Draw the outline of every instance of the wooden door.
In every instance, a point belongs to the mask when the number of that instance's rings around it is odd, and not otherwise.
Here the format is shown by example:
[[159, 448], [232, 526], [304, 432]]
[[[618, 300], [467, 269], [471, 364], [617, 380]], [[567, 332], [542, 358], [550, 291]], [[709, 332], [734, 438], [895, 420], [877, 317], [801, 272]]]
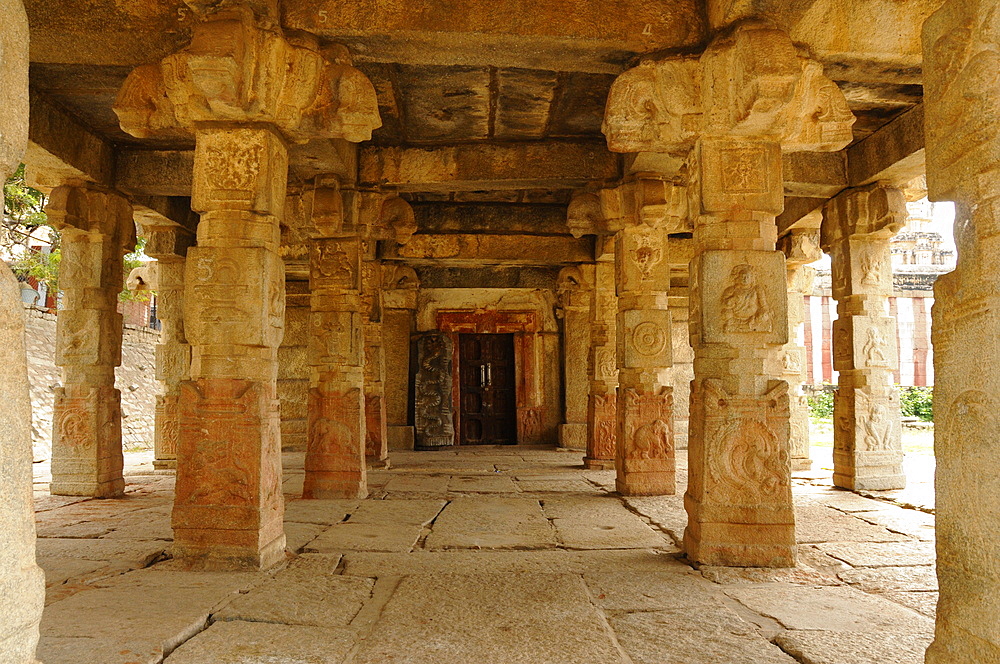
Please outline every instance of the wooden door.
[[516, 444], [516, 390], [513, 334], [461, 334], [459, 338], [460, 388], [460, 445], [488, 444]]

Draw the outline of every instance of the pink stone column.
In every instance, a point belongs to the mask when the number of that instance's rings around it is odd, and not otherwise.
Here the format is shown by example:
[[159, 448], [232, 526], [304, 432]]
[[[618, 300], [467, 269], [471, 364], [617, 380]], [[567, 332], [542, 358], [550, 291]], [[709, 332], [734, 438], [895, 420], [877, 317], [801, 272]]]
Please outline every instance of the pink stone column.
[[118, 497], [124, 493], [120, 393], [115, 387], [115, 368], [121, 363], [122, 317], [117, 311], [118, 295], [124, 286], [123, 255], [135, 247], [135, 226], [130, 203], [122, 194], [87, 186], [61, 186], [52, 191], [46, 209], [51, 223], [61, 231], [62, 249], [60, 284], [63, 292], [57, 326], [56, 364], [62, 368], [62, 387], [56, 389], [53, 421], [52, 483], [50, 489], [53, 494], [101, 497]]

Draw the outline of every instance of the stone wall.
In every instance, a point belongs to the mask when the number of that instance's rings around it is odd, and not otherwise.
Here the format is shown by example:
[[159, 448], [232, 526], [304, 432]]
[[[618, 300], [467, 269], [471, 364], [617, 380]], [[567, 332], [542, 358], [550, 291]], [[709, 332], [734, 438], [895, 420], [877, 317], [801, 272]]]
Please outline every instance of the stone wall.
[[[122, 393], [123, 421], [122, 425], [123, 441], [126, 450], [138, 448], [151, 449], [153, 442], [155, 399], [158, 387], [155, 377], [154, 347], [160, 334], [150, 329], [126, 326], [123, 337], [122, 364], [116, 371], [116, 386]], [[55, 387], [61, 383], [59, 368], [54, 364], [56, 329], [56, 315], [38, 309], [25, 307], [26, 341], [32, 410], [32, 439], [35, 462], [49, 460], [51, 451], [52, 419]]]

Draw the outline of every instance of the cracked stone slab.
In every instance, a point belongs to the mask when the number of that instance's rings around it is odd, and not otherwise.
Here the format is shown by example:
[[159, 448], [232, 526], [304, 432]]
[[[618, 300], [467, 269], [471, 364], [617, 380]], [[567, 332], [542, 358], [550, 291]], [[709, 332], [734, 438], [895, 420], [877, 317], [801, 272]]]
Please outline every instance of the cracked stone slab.
[[134, 511], [122, 515], [112, 530], [103, 536], [106, 539], [162, 540], [167, 541], [173, 541], [173, 531], [171, 525], [171, 516], [172, 506], [158, 506], [150, 508]]
[[888, 503], [867, 498], [846, 490], [840, 490], [810, 495], [810, 499], [821, 504], [846, 512], [864, 512], [885, 509]]
[[355, 511], [361, 501], [355, 500], [311, 500], [300, 499], [286, 501], [284, 511], [284, 521], [330, 525], [343, 521], [347, 515]]
[[842, 664], [847, 661], [853, 664], [924, 664], [924, 654], [932, 639], [932, 632], [926, 631], [914, 633], [882, 632], [788, 631], [776, 637], [776, 644], [804, 664]]
[[891, 532], [885, 528], [830, 507], [822, 505], [799, 503], [795, 507], [796, 539], [798, 543], [845, 542], [888, 542], [909, 540], [906, 536]]
[[668, 532], [675, 542], [682, 542], [688, 518], [683, 505], [683, 494], [679, 491], [677, 495], [669, 496], [624, 497], [627, 505], [648, 519], [658, 527]]
[[425, 542], [425, 548], [430, 550], [455, 549], [526, 549], [555, 548], [558, 544], [552, 527], [546, 518], [537, 500], [491, 496], [456, 498], [441, 512]]
[[522, 492], [541, 493], [597, 493], [599, 490], [593, 485], [581, 479], [565, 478], [561, 479], [518, 479], [517, 486]]
[[905, 534], [923, 541], [933, 541], [935, 537], [935, 516], [915, 510], [900, 508], [893, 508], [867, 512], [856, 512], [855, 516], [871, 523], [879, 525], [893, 531]]
[[725, 593], [751, 610], [774, 619], [787, 629], [798, 630], [823, 630], [849, 632], [907, 630], [919, 631], [933, 628], [932, 623], [922, 616], [880, 596], [868, 594], [846, 586], [834, 587], [817, 587], [772, 585], [768, 586], [727, 588]]
[[935, 563], [934, 543], [930, 542], [909, 541], [907, 542], [873, 543], [869, 542], [849, 543], [826, 543], [817, 545], [818, 549], [855, 567], [881, 567], [931, 565]]
[[356, 636], [351, 630], [232, 621], [214, 624], [182, 645], [165, 659], [166, 664], [339, 664], [345, 661]]
[[937, 605], [939, 597], [939, 593], [935, 591], [901, 591], [899, 592], [885, 592], [883, 596], [895, 602], [929, 617], [934, 618], [936, 614]]
[[594, 569], [585, 572], [583, 577], [597, 605], [608, 611], [649, 611], [679, 608], [689, 608], [697, 612], [699, 606], [718, 606], [720, 593], [718, 588], [695, 571], [685, 566], [672, 566], [661, 571], [653, 572], [613, 571]]
[[73, 558], [98, 561], [113, 561], [120, 562], [137, 569], [144, 567], [160, 556], [169, 545], [167, 541], [142, 541], [119, 539], [70, 539], [46, 538], [37, 540], [36, 548], [37, 556], [40, 562], [46, 558]]
[[514, 572], [505, 574], [441, 574], [408, 576], [401, 581], [374, 628], [377, 637], [362, 641], [354, 660], [355, 664], [384, 664], [390, 662], [425, 664], [575, 664], [582, 662], [620, 662], [620, 656], [596, 608], [590, 602], [581, 578], [573, 575]]
[[337, 570], [339, 556], [304, 555], [290, 562], [288, 567], [246, 593], [240, 595], [215, 614], [215, 619], [226, 621], [237, 620], [294, 625], [346, 627], [371, 596], [373, 583], [370, 579], [343, 576]]
[[774, 583], [783, 583], [813, 586], [820, 585], [831, 586], [842, 585], [841, 581], [834, 575], [806, 568], [747, 568], [708, 566], [703, 566], [698, 569], [706, 579], [721, 585], [740, 585]]
[[317, 537], [304, 548], [304, 552], [321, 553], [332, 553], [340, 551], [363, 551], [408, 552], [413, 548], [426, 525], [436, 517], [446, 503], [442, 500], [364, 500], [352, 513], [349, 520], [335, 524]]
[[517, 493], [518, 489], [511, 477], [497, 474], [498, 475], [458, 476], [452, 477], [448, 485], [449, 492], [454, 493]]
[[639, 517], [630, 511], [615, 497], [601, 494], [591, 496], [561, 497], [543, 500], [543, 508], [547, 516], [552, 519], [559, 539], [567, 548], [582, 549], [665, 548], [674, 546], [663, 535], [655, 531]]
[[388, 493], [420, 493], [443, 494], [447, 493], [450, 477], [446, 475], [426, 475], [402, 474], [391, 477], [384, 487]]
[[665, 568], [687, 568], [671, 555], [661, 551], [637, 550], [602, 550], [580, 551], [556, 550], [521, 551], [486, 550], [416, 551], [407, 554], [367, 552], [349, 552], [344, 555], [344, 574], [368, 577], [403, 576], [414, 574], [453, 573], [461, 574], [527, 572], [582, 574], [589, 570], [627, 569], [637, 573], [661, 571]]
[[630, 656], [633, 664], [717, 664], [721, 663], [792, 664], [796, 661], [760, 636], [753, 626], [740, 618], [734, 611], [720, 604], [713, 606], [700, 607], [695, 611], [680, 609], [633, 613], [610, 617], [609, 621], [619, 641]]
[[882, 593], [896, 591], [936, 591], [938, 587], [937, 579], [934, 567], [930, 566], [909, 566], [901, 567], [858, 568], [845, 571], [838, 575], [841, 580], [866, 592], [873, 593]]
[[322, 524], [318, 524], [291, 522], [285, 522], [283, 527], [286, 538], [286, 549], [291, 552], [295, 553], [301, 550], [329, 527]]
[[[78, 593], [48, 606], [43, 614], [41, 632], [45, 642], [39, 654], [47, 664], [78, 664], [83, 661], [105, 664], [126, 664], [154, 662], [204, 628], [210, 614], [222, 605], [263, 578], [263, 574], [233, 573], [201, 573], [142, 570], [108, 580], [98, 587]], [[87, 646], [88, 650], [78, 650], [69, 646], [73, 643]], [[81, 661], [82, 652], [92, 659]]]

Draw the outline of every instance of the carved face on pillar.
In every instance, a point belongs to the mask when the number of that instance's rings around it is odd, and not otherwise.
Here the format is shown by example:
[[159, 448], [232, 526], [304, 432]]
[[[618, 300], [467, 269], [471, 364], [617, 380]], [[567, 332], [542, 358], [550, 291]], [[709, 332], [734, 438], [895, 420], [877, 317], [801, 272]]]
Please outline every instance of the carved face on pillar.
[[329, 120], [333, 133], [342, 136], [350, 142], [359, 142], [370, 140], [372, 131], [382, 125], [379, 115], [376, 93], [373, 85], [359, 70], [347, 65], [339, 65], [332, 68], [330, 74], [330, 85], [333, 93], [336, 112]]
[[600, 227], [602, 223], [602, 218], [600, 200], [596, 194], [590, 193], [583, 193], [573, 197], [567, 208], [567, 224], [573, 237], [579, 238], [585, 235], [595, 233]]
[[625, 72], [616, 79], [610, 90], [602, 130], [607, 139], [609, 150], [620, 152], [637, 152], [650, 149], [657, 135], [657, 125], [659, 112], [655, 98], [655, 73], [651, 65], [641, 65]]

